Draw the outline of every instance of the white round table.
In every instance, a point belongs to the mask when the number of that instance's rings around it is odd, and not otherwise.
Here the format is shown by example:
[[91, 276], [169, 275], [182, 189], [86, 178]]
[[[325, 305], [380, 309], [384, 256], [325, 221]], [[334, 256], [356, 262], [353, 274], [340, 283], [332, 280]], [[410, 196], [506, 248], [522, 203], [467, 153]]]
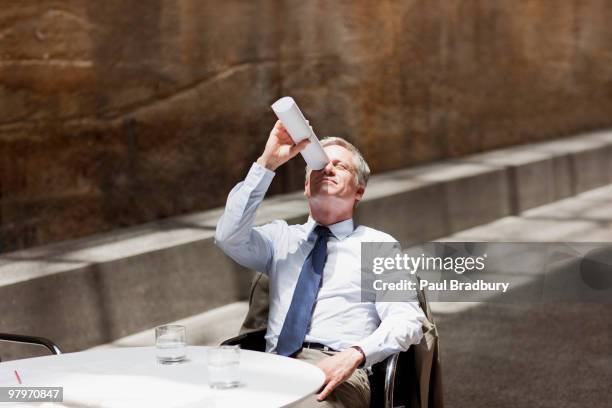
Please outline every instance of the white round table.
[[[111, 348], [18, 360], [0, 363], [0, 386], [19, 386], [14, 370], [18, 372], [23, 386], [63, 386], [64, 406], [93, 407], [251, 407], [280, 407], [297, 401], [318, 391], [324, 381], [324, 373], [315, 366], [298, 360], [267, 353], [241, 350], [240, 369], [242, 387], [225, 390], [212, 389], [208, 386], [206, 356], [207, 347], [192, 347], [187, 348], [187, 362], [173, 365], [162, 365], [156, 362], [155, 347]], [[16, 403], [15, 406], [24, 407], [25, 403]], [[46, 403], [41, 406], [56, 406]]]

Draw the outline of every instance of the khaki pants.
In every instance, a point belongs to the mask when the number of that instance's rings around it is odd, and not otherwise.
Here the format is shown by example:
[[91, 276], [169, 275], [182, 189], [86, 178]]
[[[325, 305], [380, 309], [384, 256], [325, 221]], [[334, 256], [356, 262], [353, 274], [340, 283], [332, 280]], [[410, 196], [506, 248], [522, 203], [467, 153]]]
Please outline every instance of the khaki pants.
[[[370, 385], [367, 373], [362, 369], [356, 369], [351, 377], [334, 389], [331, 393], [325, 400], [320, 402], [316, 400], [316, 395], [311, 395], [299, 402], [291, 405], [292, 408], [368, 408], [370, 404]], [[295, 358], [312, 364], [316, 364], [320, 360], [333, 355], [338, 352], [312, 349], [303, 349]]]

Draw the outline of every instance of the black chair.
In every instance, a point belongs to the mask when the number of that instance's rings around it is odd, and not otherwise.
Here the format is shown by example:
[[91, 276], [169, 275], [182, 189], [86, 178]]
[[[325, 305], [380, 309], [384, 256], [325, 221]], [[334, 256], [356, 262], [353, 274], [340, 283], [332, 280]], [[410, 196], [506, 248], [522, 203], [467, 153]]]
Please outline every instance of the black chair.
[[55, 343], [47, 338], [15, 334], [7, 333], [0, 333], [0, 341], [13, 342], [13, 343], [28, 344], [43, 346], [47, 348], [52, 353], [56, 355], [62, 354], [60, 347]]
[[[414, 366], [410, 363], [414, 357], [412, 348], [404, 352], [395, 354], [389, 357], [385, 360], [372, 366], [372, 373], [369, 377], [370, 381], [371, 395], [370, 408], [394, 408], [398, 402], [402, 406], [406, 406], [410, 394], [416, 392], [416, 381], [413, 370], [409, 369]], [[265, 329], [260, 329], [255, 331], [244, 333], [223, 342], [222, 345], [236, 345], [243, 349], [257, 351], [265, 351]], [[406, 386], [415, 388], [410, 389]], [[403, 386], [396, 386], [399, 384]]]

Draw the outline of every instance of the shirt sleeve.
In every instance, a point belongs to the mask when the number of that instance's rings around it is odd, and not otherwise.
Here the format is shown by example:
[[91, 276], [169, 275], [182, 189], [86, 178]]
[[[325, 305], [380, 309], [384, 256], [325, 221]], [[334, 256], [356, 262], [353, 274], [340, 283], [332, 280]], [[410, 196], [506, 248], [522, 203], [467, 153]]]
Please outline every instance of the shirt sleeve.
[[273, 179], [275, 173], [254, 162], [245, 179], [234, 187], [229, 194], [224, 212], [217, 224], [215, 235], [215, 244], [234, 260], [245, 267], [262, 272], [268, 273], [273, 257], [273, 241], [280, 227], [278, 223], [272, 223], [258, 227], [254, 227], [256, 212], [264, 197]]
[[[371, 334], [356, 344], [362, 349], [366, 357], [364, 366], [368, 367], [381, 361], [393, 354], [405, 351], [413, 344], [418, 344], [422, 337], [422, 325], [426, 317], [419, 304], [416, 291], [414, 291], [403, 301], [385, 301], [386, 298], [398, 300], [392, 293], [377, 293], [374, 298], [376, 310], [381, 322], [378, 328]], [[382, 245], [379, 250], [381, 254], [392, 256], [400, 249], [398, 242], [388, 234], [380, 239]], [[390, 242], [394, 245], [389, 246]]]
[[376, 308], [381, 320], [379, 327], [370, 335], [356, 344], [362, 349], [366, 357], [364, 365], [367, 367], [383, 360], [389, 356], [396, 353], [408, 350], [410, 345], [420, 343], [422, 336], [422, 323], [425, 319], [425, 316], [419, 305], [418, 301], [399, 302], [376, 302]]

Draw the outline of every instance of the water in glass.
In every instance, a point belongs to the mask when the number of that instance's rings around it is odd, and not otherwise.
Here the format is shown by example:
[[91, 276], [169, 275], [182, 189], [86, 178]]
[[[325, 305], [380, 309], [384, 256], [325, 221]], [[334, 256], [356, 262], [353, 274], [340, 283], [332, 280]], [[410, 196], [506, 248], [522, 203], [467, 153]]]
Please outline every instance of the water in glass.
[[156, 341], [157, 361], [163, 364], [168, 364], [181, 362], [185, 360], [186, 356], [185, 326], [177, 325], [165, 325], [156, 328]]
[[240, 349], [236, 346], [223, 346], [219, 347], [213, 347], [208, 350], [208, 373], [209, 383], [211, 388], [224, 389], [238, 387], [240, 384], [240, 372], [239, 368], [240, 358]]

